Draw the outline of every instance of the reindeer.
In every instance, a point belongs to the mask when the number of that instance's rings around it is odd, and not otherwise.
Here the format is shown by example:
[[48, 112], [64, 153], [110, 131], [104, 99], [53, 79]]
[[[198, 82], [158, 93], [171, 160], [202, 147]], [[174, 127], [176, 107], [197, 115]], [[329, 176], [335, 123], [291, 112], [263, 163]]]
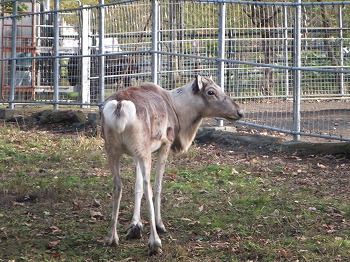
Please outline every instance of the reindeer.
[[[181, 87], [168, 91], [152, 83], [144, 83], [137, 87], [130, 87], [113, 94], [104, 101], [101, 117], [102, 135], [105, 141], [105, 148], [109, 167], [114, 179], [113, 204], [111, 227], [105, 242], [108, 245], [118, 245], [119, 239], [117, 232], [117, 225], [120, 202], [122, 194], [122, 182], [120, 174], [120, 159], [123, 153], [133, 157], [136, 167], [135, 198], [133, 218], [127, 232], [126, 239], [141, 239], [143, 227], [140, 216], [141, 199], [144, 193], [147, 202], [150, 225], [150, 234], [148, 242], [149, 256], [162, 252], [160, 236], [157, 234], [167, 232], [161, 217], [161, 202], [162, 180], [166, 162], [170, 149], [176, 152], [182, 152], [187, 150], [192, 142], [203, 118], [208, 117], [219, 117], [234, 121], [240, 119], [243, 115], [242, 111], [236, 103], [231, 100], [211, 78], [198, 76], [194, 80]], [[151, 167], [151, 153], [157, 151], [156, 171], [153, 191], [150, 183]]]

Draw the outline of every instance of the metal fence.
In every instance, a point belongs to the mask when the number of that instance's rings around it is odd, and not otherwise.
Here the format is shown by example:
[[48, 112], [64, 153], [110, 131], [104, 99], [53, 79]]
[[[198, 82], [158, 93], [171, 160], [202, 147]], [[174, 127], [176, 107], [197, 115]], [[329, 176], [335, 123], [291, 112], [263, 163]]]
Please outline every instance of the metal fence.
[[94, 108], [98, 108], [106, 96], [116, 90], [145, 81], [152, 81], [168, 89], [180, 86], [197, 74], [212, 75], [221, 86], [240, 103], [247, 114], [243, 124], [275, 130], [293, 135], [296, 141], [300, 135], [350, 141], [350, 17], [349, 12], [350, 2], [304, 2], [300, 0], [279, 2], [198, 0], [186, 1], [122, 1], [108, 5], [101, 0], [99, 6], [80, 6], [79, 2], [54, 0], [51, 6], [35, 1], [2, 1], [2, 14], [0, 21], [2, 40], [0, 47], [1, 55], [1, 103], [12, 108], [17, 104], [52, 104], [56, 109], [65, 104]]

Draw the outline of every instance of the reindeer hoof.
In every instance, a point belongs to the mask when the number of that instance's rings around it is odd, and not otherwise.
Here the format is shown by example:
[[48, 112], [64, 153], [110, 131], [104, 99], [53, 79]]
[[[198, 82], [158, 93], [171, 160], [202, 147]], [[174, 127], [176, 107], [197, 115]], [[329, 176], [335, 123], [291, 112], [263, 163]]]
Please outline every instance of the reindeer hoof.
[[160, 243], [154, 243], [153, 245], [149, 244], [149, 248], [148, 255], [151, 256], [159, 254], [163, 253], [162, 252], [162, 247]]
[[143, 227], [141, 223], [137, 223], [139, 224], [131, 224], [128, 229], [126, 237], [126, 239], [140, 239], [142, 237]]
[[156, 226], [156, 229], [158, 233], [166, 233], [167, 231], [165, 227], [163, 226]]
[[105, 246], [115, 246], [119, 245], [119, 238], [114, 236], [108, 236], [105, 238], [104, 245]]

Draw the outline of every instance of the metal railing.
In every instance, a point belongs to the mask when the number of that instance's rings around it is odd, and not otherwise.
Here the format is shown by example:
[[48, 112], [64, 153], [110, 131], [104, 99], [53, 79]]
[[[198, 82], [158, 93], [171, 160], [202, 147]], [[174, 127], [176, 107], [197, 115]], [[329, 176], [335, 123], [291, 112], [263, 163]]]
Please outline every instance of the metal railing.
[[[347, 12], [350, 7], [350, 2], [303, 2], [299, 0], [288, 2], [269, 2], [224, 0], [190, 1], [145, 1], [122, 1], [108, 5], [101, 0], [99, 6], [79, 6], [78, 2], [54, 0], [54, 11], [36, 3], [34, 12], [22, 12], [16, 6], [18, 1], [13, 1], [12, 9], [4, 10], [0, 18], [1, 34], [10, 34], [11, 46], [1, 41], [1, 71], [6, 72], [1, 79], [1, 103], [11, 108], [18, 104], [51, 104], [57, 110], [60, 105], [78, 105], [85, 107], [98, 108], [106, 96], [119, 89], [145, 81], [152, 81], [168, 89], [182, 85], [197, 74], [212, 75], [224, 90], [237, 99], [247, 113], [243, 124], [264, 128], [293, 135], [295, 141], [304, 136], [350, 141], [350, 90], [350, 17]], [[26, 51], [23, 39], [30, 37], [35, 40], [36, 52], [31, 56], [18, 57], [17, 50]], [[26, 95], [26, 87], [15, 85], [17, 77], [31, 77], [33, 96]], [[31, 74], [19, 71], [17, 64], [31, 60]], [[63, 9], [62, 4], [70, 2], [70, 6]], [[8, 32], [6, 25], [17, 29]], [[33, 29], [31, 34], [25, 31], [25, 27]], [[25, 25], [29, 21], [36, 21], [29, 25]]]

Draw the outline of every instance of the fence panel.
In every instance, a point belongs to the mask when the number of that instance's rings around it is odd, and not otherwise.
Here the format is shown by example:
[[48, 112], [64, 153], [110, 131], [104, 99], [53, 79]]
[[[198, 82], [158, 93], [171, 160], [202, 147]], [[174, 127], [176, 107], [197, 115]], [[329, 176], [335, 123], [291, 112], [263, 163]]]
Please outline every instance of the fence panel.
[[[151, 21], [151, 4], [148, 2], [133, 4], [131, 3], [108, 6], [104, 8], [105, 16], [105, 34], [104, 38], [105, 60], [105, 96], [116, 90], [141, 82], [145, 81], [150, 79], [151, 65], [151, 55], [149, 51], [151, 48], [151, 30], [152, 26]], [[95, 32], [91, 37], [94, 39], [92, 47], [92, 54], [98, 54], [98, 37], [97, 30], [99, 22], [99, 18], [97, 15], [97, 10], [93, 8], [91, 18], [92, 22], [90, 31]], [[97, 89], [99, 84], [99, 65], [96, 57], [93, 57], [90, 79], [93, 83], [92, 89]], [[95, 102], [98, 97], [96, 96]]]
[[[212, 75], [231, 96], [235, 97], [246, 111], [246, 117], [243, 124], [266, 128], [282, 132], [339, 139], [350, 140], [349, 104], [350, 28], [349, 3], [345, 2], [301, 2], [301, 34], [295, 34], [295, 10], [298, 5], [294, 2], [226, 1], [174, 1], [166, 0], [158, 1], [159, 12], [152, 12], [152, 1], [139, 0], [94, 6], [79, 6], [79, 2], [61, 0], [58, 12], [59, 28], [54, 28], [54, 11], [35, 1], [24, 1], [20, 5], [31, 5], [31, 9], [20, 9], [3, 8], [0, 20], [2, 42], [0, 47], [2, 76], [1, 81], [2, 96], [0, 102], [12, 104], [21, 103], [45, 103], [57, 105], [65, 104], [95, 107], [110, 93], [130, 85], [154, 80], [168, 90], [181, 85], [197, 74]], [[13, 73], [10, 66], [14, 60], [18, 66], [29, 61], [31, 72], [31, 87], [35, 94], [29, 96], [22, 92], [25, 73], [18, 68]], [[59, 29], [58, 74], [58, 87], [54, 82], [54, 33]], [[293, 74], [299, 71], [301, 76], [300, 105], [296, 107], [295, 94], [296, 79]], [[34, 46], [26, 57], [19, 57], [20, 51], [25, 50], [24, 40], [29, 37]], [[299, 40], [301, 44], [300, 61], [301, 68], [296, 68], [296, 53], [295, 44]], [[103, 37], [99, 37], [101, 22], [100, 13], [104, 14]], [[15, 87], [10, 88], [11, 73], [15, 74]], [[295, 129], [295, 120], [300, 115], [300, 130]], [[10, 29], [16, 24], [17, 34], [15, 38]], [[152, 44], [152, 34], [157, 36], [158, 43]], [[105, 64], [102, 81], [100, 63]], [[16, 46], [11, 45], [16, 38]], [[15, 94], [11, 98], [10, 89]], [[10, 52], [15, 50], [15, 56]]]

